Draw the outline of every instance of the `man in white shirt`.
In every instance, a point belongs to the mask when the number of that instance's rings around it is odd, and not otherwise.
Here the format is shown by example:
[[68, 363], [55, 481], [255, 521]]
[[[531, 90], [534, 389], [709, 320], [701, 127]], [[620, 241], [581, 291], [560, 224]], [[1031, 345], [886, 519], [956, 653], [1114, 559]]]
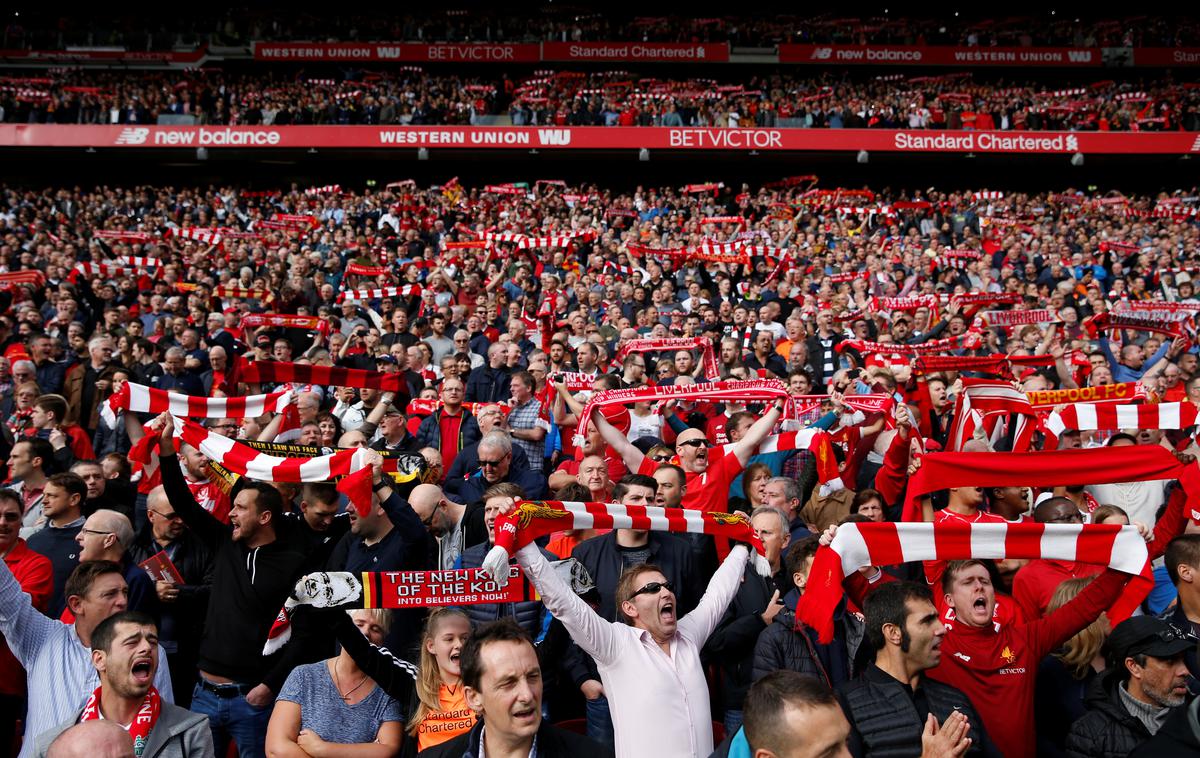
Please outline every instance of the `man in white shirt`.
[[540, 594], [547, 610], [562, 622], [578, 645], [595, 659], [608, 698], [615, 732], [615, 751], [618, 758], [653, 754], [657, 758], [705, 756], [713, 751], [710, 705], [700, 652], [737, 591], [749, 554], [746, 546], [736, 545], [709, 582], [707, 590], [696, 608], [681, 619], [676, 618], [677, 601], [672, 587], [658, 567], [643, 563], [627, 568], [619, 580], [616, 592], [623, 621], [606, 622], [570, 589], [542, 556], [534, 544], [517, 552], [517, 560]]

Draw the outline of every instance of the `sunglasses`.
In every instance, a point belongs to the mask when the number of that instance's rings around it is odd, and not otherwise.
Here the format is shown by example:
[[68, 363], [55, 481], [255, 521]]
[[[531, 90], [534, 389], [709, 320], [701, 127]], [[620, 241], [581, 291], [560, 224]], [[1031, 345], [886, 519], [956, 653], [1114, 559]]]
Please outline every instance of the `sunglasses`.
[[505, 459], [504, 457], [500, 458], [502, 459], [490, 460], [479, 459], [480, 467], [498, 467]]
[[656, 456], [651, 456], [651, 459], [657, 462], [668, 462], [671, 460], [672, 456], [665, 454], [661, 454]]
[[678, 443], [679, 446], [690, 447], [702, 447], [706, 446], [706, 441], [699, 439], [694, 439]]
[[662, 590], [673, 591], [673, 586], [671, 582], [667, 581], [663, 582], [651, 582], [647, 584], [633, 593], [632, 597], [636, 597], [643, 594], [648, 594], [652, 595], [657, 594]]

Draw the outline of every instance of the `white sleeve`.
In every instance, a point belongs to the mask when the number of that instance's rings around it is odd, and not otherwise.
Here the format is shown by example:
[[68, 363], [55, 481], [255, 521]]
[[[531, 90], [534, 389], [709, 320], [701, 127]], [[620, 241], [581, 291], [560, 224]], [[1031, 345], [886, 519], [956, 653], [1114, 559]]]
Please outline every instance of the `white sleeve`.
[[50, 637], [65, 626], [59, 621], [50, 619], [34, 608], [29, 594], [25, 593], [5, 562], [0, 559], [0, 630], [14, 656], [25, 668], [29, 668], [34, 657]]
[[743, 545], [735, 545], [729, 554], [710, 580], [704, 595], [696, 607], [678, 622], [679, 633], [691, 639], [698, 648], [703, 646], [723, 616], [728, 606], [738, 591], [749, 555], [748, 549]]
[[613, 629], [614, 624], [603, 619], [564, 582], [541, 554], [536, 544], [531, 543], [517, 552], [515, 557], [541, 596], [542, 603], [551, 614], [562, 622], [576, 643], [599, 663], [611, 663], [619, 657], [619, 634]]

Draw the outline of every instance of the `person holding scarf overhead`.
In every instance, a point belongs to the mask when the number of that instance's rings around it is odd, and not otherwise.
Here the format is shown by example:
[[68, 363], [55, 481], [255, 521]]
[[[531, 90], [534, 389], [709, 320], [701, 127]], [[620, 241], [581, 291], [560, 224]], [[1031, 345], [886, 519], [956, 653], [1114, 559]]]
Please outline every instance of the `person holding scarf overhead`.
[[215, 752], [207, 718], [163, 700], [154, 685], [159, 660], [156, 625], [150, 617], [136, 611], [122, 611], [107, 618], [98, 625], [91, 635], [92, 663], [98, 673], [100, 684], [74, 719], [35, 736], [35, 756], [44, 758], [57, 738], [77, 725], [96, 720], [102, 720], [117, 724], [129, 733], [135, 758], [214, 758]]

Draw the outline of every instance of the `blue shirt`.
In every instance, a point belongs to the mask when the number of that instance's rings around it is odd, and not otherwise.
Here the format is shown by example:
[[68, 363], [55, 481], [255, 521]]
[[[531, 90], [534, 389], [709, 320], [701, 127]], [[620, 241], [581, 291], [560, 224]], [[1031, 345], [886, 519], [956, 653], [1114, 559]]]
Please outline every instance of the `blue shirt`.
[[[276, 699], [298, 704], [301, 709], [301, 728], [315, 732], [323, 741], [341, 744], [371, 743], [375, 741], [380, 725], [386, 722], [399, 722], [403, 720], [398, 703], [372, 682], [370, 693], [360, 703], [347, 704], [339, 694], [325, 661], [297, 666], [289, 675]], [[347, 682], [343, 672], [343, 687], [349, 688], [356, 679]]]

